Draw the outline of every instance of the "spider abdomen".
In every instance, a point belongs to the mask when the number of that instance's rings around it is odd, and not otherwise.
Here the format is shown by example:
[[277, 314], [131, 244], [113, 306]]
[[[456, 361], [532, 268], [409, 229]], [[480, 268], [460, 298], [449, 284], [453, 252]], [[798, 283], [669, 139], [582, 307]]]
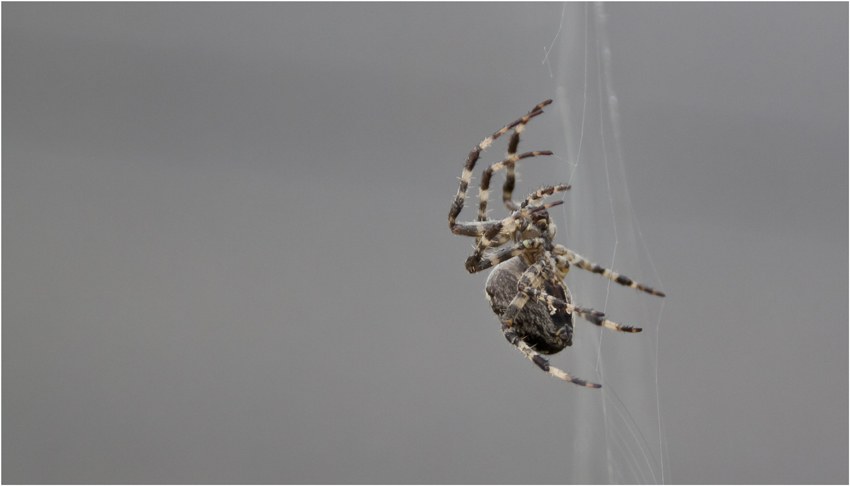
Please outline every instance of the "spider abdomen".
[[[536, 351], [542, 354], [556, 354], [571, 344], [573, 329], [573, 314], [556, 306], [554, 314], [550, 313], [549, 307], [544, 302], [540, 302], [531, 297], [514, 319], [512, 328], [515, 333]], [[501, 318], [508, 309], [512, 300], [518, 293], [518, 284], [520, 276], [530, 267], [522, 256], [517, 256], [497, 265], [491, 272], [486, 282], [485, 289], [486, 295], [494, 313]], [[571, 304], [571, 297], [568, 289], [546, 282], [542, 290], [556, 298]]]

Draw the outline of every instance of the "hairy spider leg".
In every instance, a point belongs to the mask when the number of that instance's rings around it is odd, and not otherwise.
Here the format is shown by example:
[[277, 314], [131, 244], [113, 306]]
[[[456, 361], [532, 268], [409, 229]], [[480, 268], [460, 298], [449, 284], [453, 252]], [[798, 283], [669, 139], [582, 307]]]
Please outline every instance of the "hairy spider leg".
[[541, 109], [553, 101], [548, 100], [535, 106], [527, 115], [504, 127], [478, 144], [469, 154], [463, 169], [460, 181], [459, 189], [451, 206], [448, 218], [450, 230], [455, 234], [467, 236], [480, 236], [487, 232], [491, 226], [481, 222], [473, 223], [457, 223], [456, 220], [464, 206], [468, 186], [472, 176], [472, 172], [481, 152], [491, 145], [497, 138], [518, 125], [527, 123], [530, 119], [543, 113]]
[[[515, 176], [515, 164], [510, 162], [507, 166], [506, 177], [503, 187], [503, 202], [506, 208], [510, 211], [515, 211], [518, 209], [516, 205], [512, 200], [512, 193], [515, 186], [516, 177]], [[516, 153], [520, 138], [520, 134], [524, 129], [525, 125], [524, 123], [517, 126], [509, 143], [508, 156]], [[535, 110], [539, 110], [553, 102], [552, 100], [548, 100], [535, 107]]]
[[518, 208], [523, 209], [532, 203], [538, 203], [543, 198], [554, 194], [560, 192], [566, 191], [571, 189], [571, 185], [560, 184], [562, 185], [550, 186], [544, 186], [532, 193], [528, 195], [526, 199], [521, 204]]
[[567, 261], [582, 269], [599, 274], [621, 285], [626, 286], [654, 295], [664, 298], [666, 294], [634, 281], [626, 276], [600, 266], [592, 262], [559, 244], [553, 248], [553, 253], [562, 257]]
[[[481, 188], [479, 194], [479, 221], [486, 221], [486, 207], [487, 203], [490, 178], [494, 170], [496, 170], [506, 167], [506, 178], [503, 188], [503, 202], [509, 211], [514, 211], [518, 209], [516, 205], [511, 199], [516, 180], [515, 175], [515, 162], [523, 158], [535, 155], [551, 155], [551, 152], [530, 152], [518, 157], [516, 155], [520, 138], [520, 136], [531, 117], [528, 117], [528, 120], [524, 120], [516, 126], [509, 142], [505, 160], [490, 167], [482, 176]], [[552, 100], [548, 100], [536, 106], [530, 113], [542, 114], [541, 109], [552, 102]]]
[[508, 309], [500, 319], [502, 332], [510, 344], [517, 348], [536, 365], [544, 371], [561, 379], [578, 385], [600, 389], [601, 385], [593, 383], [574, 377], [563, 371], [550, 365], [548, 360], [530, 346], [512, 329], [513, 321], [531, 297], [527, 290], [534, 288], [540, 288], [545, 265], [545, 255], [541, 255], [537, 262], [526, 270], [521, 277], [518, 284], [518, 292], [509, 305]]
[[488, 251], [483, 254], [481, 260], [477, 262], [470, 273], [476, 273], [493, 267], [514, 257], [522, 254], [530, 250], [534, 250], [545, 246], [546, 242], [545, 238], [530, 238], [513, 243], [511, 246], [491, 251]]
[[559, 255], [554, 255], [557, 276], [562, 280], [565, 278], [569, 271], [570, 267], [569, 261], [565, 258]]
[[[591, 309], [579, 307], [568, 303], [565, 301], [552, 296], [541, 290], [531, 287], [527, 287], [522, 291], [534, 297], [539, 301], [544, 302], [550, 309], [550, 311], [554, 313], [555, 308], [562, 308], [568, 312], [575, 312], [586, 319], [600, 317], [606, 314]], [[629, 332], [639, 332], [641, 329], [634, 330], [634, 328], [623, 326], [616, 326], [615, 323], [603, 319], [608, 325], [603, 326], [611, 329]], [[615, 327], [610, 327], [613, 323]]]
[[[537, 287], [526, 284], [521, 279], [518, 284], [518, 290], [525, 293], [539, 301], [543, 302], [550, 308], [550, 313], [554, 313], [556, 308], [561, 308], [568, 312], [575, 312], [583, 316], [603, 317], [604, 313], [573, 305], [561, 299], [555, 297], [549, 294]], [[548, 265], [544, 263], [544, 274], [550, 274], [552, 270], [546, 271], [545, 269]], [[561, 286], [563, 284], [556, 281], [552, 281], [553, 284]], [[548, 254], [544, 257], [548, 260]]]
[[[493, 173], [498, 170], [507, 167], [509, 171], [512, 171], [515, 162], [522, 159], [543, 155], [545, 156], [552, 155], [552, 151], [536, 151], [532, 152], [528, 152], [518, 156], [514, 153], [509, 152], [507, 158], [500, 162], [493, 164], [483, 171], [481, 181], [479, 192], [479, 208], [478, 221], [487, 221], [487, 207], [489, 192], [489, 185]], [[503, 191], [503, 200], [510, 211], [515, 211], [520, 208], [508, 197], [504, 198], [505, 193]], [[511, 192], [513, 188], [513, 181], [511, 187]]]
[[[568, 312], [574, 312], [592, 324], [616, 331], [636, 333], [643, 329], [630, 326], [625, 326], [603, 318], [605, 314], [594, 310], [573, 305], [546, 293], [540, 289], [540, 285], [532, 286], [523, 283], [522, 278], [518, 284], [518, 290], [536, 298], [537, 300], [545, 303], [549, 308], [551, 313], [555, 313], [555, 308], [562, 308]], [[546, 277], [552, 277], [554, 273], [551, 263], [552, 256], [547, 250], [538, 260], [535, 264], [540, 266], [542, 274]], [[553, 279], [549, 280], [555, 285], [564, 286], [563, 282]]]
[[601, 388], [601, 385], [577, 378], [560, 369], [550, 365], [548, 361], [541, 355], [535, 351], [503, 322], [501, 328], [504, 335], [508, 342], [519, 350], [536, 365], [544, 371], [558, 378], [577, 385], [594, 388]]
[[[639, 328], [627, 326], [602, 318], [605, 314], [591, 309], [575, 306], [535, 288], [528, 288], [525, 291], [539, 300], [545, 302], [553, 314], [556, 307], [563, 308], [568, 311], [573, 311], [581, 317], [591, 323], [598, 326], [617, 331], [634, 333], [643, 331]], [[546, 251], [544, 255], [546, 263], [544, 267], [544, 271], [552, 284], [567, 290], [562, 277], [557, 276], [561, 267], [557, 259], [562, 259], [568, 269], [569, 263], [562, 257], [552, 255], [550, 252]], [[555, 267], [552, 266], [552, 262], [553, 256], [556, 261]], [[565, 276], [567, 271], [562, 271]]]

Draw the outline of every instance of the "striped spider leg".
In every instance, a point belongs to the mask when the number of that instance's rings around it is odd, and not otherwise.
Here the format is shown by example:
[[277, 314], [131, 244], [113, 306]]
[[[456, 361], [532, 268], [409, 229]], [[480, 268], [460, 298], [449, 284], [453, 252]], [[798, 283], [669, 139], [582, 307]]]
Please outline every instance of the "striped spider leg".
[[[492, 224], [483, 220], [476, 222], [457, 222], [456, 220], [464, 205], [469, 183], [476, 163], [480, 156], [481, 152], [491, 145], [495, 140], [508, 131], [519, 126], [524, 127], [530, 119], [543, 113], [542, 108], [552, 102], [551, 99], [537, 105], [525, 116], [504, 127], [482, 141], [469, 153], [461, 175], [459, 188], [451, 207], [448, 219], [451, 232], [459, 235], [480, 237], [491, 228]], [[513, 163], [517, 160], [509, 161], [515, 154], [519, 139], [520, 128], [512, 138], [513, 154], [509, 153], [505, 165], [508, 169], [509, 175], [503, 190], [512, 192], [515, 178], [513, 170]], [[488, 188], [482, 188], [486, 200]], [[486, 218], [486, 201], [483, 209]], [[508, 199], [510, 199], [510, 193], [508, 193]]]
[[519, 208], [511, 199], [516, 180], [515, 171], [515, 162], [525, 158], [541, 155], [553, 155], [550, 151], [527, 152], [519, 156], [516, 155], [521, 134], [530, 118], [542, 113], [541, 109], [553, 101], [547, 100], [533, 108], [516, 126], [510, 140], [505, 160], [491, 166], [483, 172], [479, 193], [479, 221], [486, 221], [487, 203], [490, 180], [493, 172], [506, 167], [506, 178], [503, 188], [503, 202], [508, 211], [515, 211]]
[[574, 264], [580, 268], [604, 276], [621, 285], [633, 288], [654, 295], [661, 297], [665, 297], [665, 293], [634, 281], [630, 278], [591, 262], [583, 257], [559, 244], [554, 246], [553, 251], [560, 266], [565, 266], [568, 268], [570, 264]]

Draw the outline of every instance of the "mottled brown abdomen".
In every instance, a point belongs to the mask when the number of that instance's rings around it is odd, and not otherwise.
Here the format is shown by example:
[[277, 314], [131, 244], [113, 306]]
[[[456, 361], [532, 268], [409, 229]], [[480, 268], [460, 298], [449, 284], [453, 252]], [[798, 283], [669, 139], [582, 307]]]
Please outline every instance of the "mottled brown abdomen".
[[[571, 344], [573, 330], [573, 314], [557, 307], [555, 314], [550, 314], [548, 306], [531, 297], [514, 320], [513, 329], [527, 344], [541, 354], [556, 354]], [[496, 266], [489, 275], [484, 288], [492, 309], [500, 319], [507, 310], [513, 298], [518, 294], [517, 286], [520, 276], [530, 267], [521, 255]], [[548, 294], [571, 304], [570, 292], [565, 287], [556, 286], [547, 281], [543, 289]]]

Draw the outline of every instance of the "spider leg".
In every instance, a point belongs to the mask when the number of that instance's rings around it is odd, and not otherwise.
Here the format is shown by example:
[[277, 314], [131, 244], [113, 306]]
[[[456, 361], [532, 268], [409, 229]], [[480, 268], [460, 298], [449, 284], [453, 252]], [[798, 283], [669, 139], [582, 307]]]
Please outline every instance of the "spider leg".
[[495, 221], [489, 221], [483, 222], [476, 221], [472, 222], [456, 222], [451, 230], [453, 234], [465, 236], [477, 237], [477, 240], [493, 228], [499, 222]]
[[[531, 287], [527, 287], [522, 291], [547, 304], [553, 314], [556, 308], [562, 308], [568, 312], [575, 312], [586, 319], [603, 317], [605, 314], [594, 310], [576, 306], [565, 301], [554, 297], [541, 290]], [[638, 332], [642, 329], [626, 328], [622, 326], [610, 327], [604, 326], [612, 329], [633, 332]], [[604, 319], [600, 320], [614, 324]]]
[[508, 342], [519, 350], [536, 365], [544, 371], [561, 379], [578, 385], [600, 389], [601, 385], [593, 383], [574, 377], [563, 371], [550, 365], [548, 360], [526, 343], [512, 328], [513, 320], [529, 300], [530, 296], [527, 292], [530, 288], [535, 288], [540, 286], [542, 280], [541, 276], [544, 266], [543, 255], [536, 263], [527, 269], [521, 277], [518, 286], [519, 292], [512, 300], [507, 310], [501, 319], [501, 329]]
[[[503, 202], [506, 208], [510, 211], [515, 211], [518, 209], [512, 199], [512, 193], [515, 186], [516, 179], [515, 174], [515, 161], [507, 163], [506, 178], [502, 188], [503, 192]], [[511, 155], [516, 153], [520, 139], [520, 133], [524, 130], [525, 124], [518, 125], [513, 134], [509, 143], [508, 152], [508, 159]]]
[[542, 248], [546, 243], [545, 239], [541, 238], [531, 238], [516, 242], [508, 247], [501, 248], [497, 250], [484, 252], [480, 260], [474, 263], [473, 267], [469, 269], [470, 273], [476, 273], [493, 267], [516, 256], [526, 253], [530, 249]]
[[[630, 326], [626, 326], [601, 318], [605, 314], [583, 308], [577, 307], [575, 309], [576, 314], [595, 325], [622, 332], [641, 332], [643, 328], [637, 328]], [[555, 260], [555, 267], [554, 274], [562, 282], [569, 270], [570, 264], [566, 258], [558, 255], [553, 255]], [[553, 276], [554, 284], [560, 284]], [[552, 303], [557, 306], [561, 302]]]
[[530, 204], [534, 206], [543, 198], [559, 192], [562, 192], [570, 189], [571, 185], [558, 185], [554, 186], [545, 186], [532, 193], [523, 201], [519, 207], [520, 209], [524, 209]]
[[[503, 194], [502, 198], [505, 206], [509, 211], [515, 211], [519, 208], [512, 200], [512, 193], [515, 186], [516, 179], [515, 174], [515, 162], [526, 156], [515, 157], [520, 139], [520, 135], [528, 122], [524, 122], [517, 125], [509, 143], [506, 160], [504, 165], [506, 168], [506, 178], [503, 187]], [[486, 220], [486, 197], [483, 197], [483, 201], [479, 214], [479, 220]], [[551, 103], [550, 99], [536, 107], [533, 111], [537, 111]], [[489, 179], [492, 171], [486, 175], [486, 185], [489, 186]], [[485, 183], [482, 177], [482, 189], [484, 189]], [[544, 155], [551, 155], [551, 152], [545, 152]]]
[[554, 246], [553, 253], [560, 256], [570, 263], [588, 271], [602, 275], [619, 284], [637, 289], [656, 296], [665, 297], [664, 293], [634, 281], [630, 278], [591, 262], [580, 255], [558, 244]]
[[643, 328], [638, 328], [630, 326], [625, 326], [600, 317], [602, 316], [586, 313], [582, 313], [586, 310], [582, 308], [576, 308], [576, 313], [589, 322], [595, 325], [617, 331], [634, 333], [641, 332]]
[[[555, 272], [558, 278], [562, 280], [564, 279], [569, 271], [570, 265], [569, 261], [565, 258], [559, 255], [554, 255], [556, 271]], [[560, 244], [555, 246], [561, 246]]]
[[[518, 156], [509, 149], [508, 156], [506, 159], [487, 168], [482, 174], [481, 183], [479, 191], [479, 212], [478, 221], [487, 221], [486, 214], [490, 180], [494, 172], [506, 167], [511, 177], [513, 177], [513, 173], [514, 163], [519, 160], [540, 155], [552, 155], [551, 151], [542, 151], [528, 152]], [[519, 208], [510, 199], [510, 192], [508, 192], [508, 197], [504, 201], [509, 210], [514, 211]], [[511, 181], [511, 192], [513, 188], [513, 181]], [[510, 202], [510, 207], [507, 203]]]
[[503, 322], [502, 325], [502, 332], [509, 343], [517, 348], [536, 365], [544, 371], [556, 377], [574, 384], [594, 388], [601, 388], [601, 385], [577, 378], [570, 375], [566, 372], [549, 364], [548, 360], [538, 353], [524, 341]]
[[[506, 208], [510, 211], [516, 211], [518, 208], [512, 200], [512, 193], [515, 186], [516, 177], [515, 176], [515, 167], [514, 163], [508, 163], [506, 173], [506, 179], [503, 185], [503, 202]], [[517, 126], [509, 143], [508, 156], [516, 153], [520, 138], [520, 133], [524, 130], [526, 123], [523, 123]], [[548, 100], [536, 106], [534, 110], [540, 110], [552, 102], [552, 100]]]
[[[641, 332], [642, 328], [636, 328], [629, 326], [624, 326], [603, 318], [605, 314], [591, 309], [576, 306], [563, 300], [550, 295], [543, 291], [527, 284], [520, 280], [518, 287], [519, 290], [533, 296], [539, 301], [545, 302], [549, 308], [551, 313], [554, 313], [556, 308], [562, 308], [569, 312], [574, 312], [586, 320], [598, 326], [622, 332]], [[541, 258], [546, 263], [542, 263], [542, 271], [548, 275], [552, 284], [563, 287], [563, 282], [556, 280], [554, 270], [551, 265], [551, 255], [546, 251]]]
[[543, 113], [542, 108], [552, 102], [548, 100], [533, 108], [527, 115], [504, 127], [478, 144], [469, 154], [462, 172], [459, 189], [451, 206], [448, 218], [450, 229], [453, 233], [468, 236], [478, 236], [487, 231], [487, 228], [480, 226], [468, 223], [459, 227], [456, 223], [456, 218], [460, 213], [464, 205], [467, 189], [472, 176], [472, 171], [482, 151], [488, 147], [499, 137], [511, 129], [521, 124], [526, 124], [530, 119]]

